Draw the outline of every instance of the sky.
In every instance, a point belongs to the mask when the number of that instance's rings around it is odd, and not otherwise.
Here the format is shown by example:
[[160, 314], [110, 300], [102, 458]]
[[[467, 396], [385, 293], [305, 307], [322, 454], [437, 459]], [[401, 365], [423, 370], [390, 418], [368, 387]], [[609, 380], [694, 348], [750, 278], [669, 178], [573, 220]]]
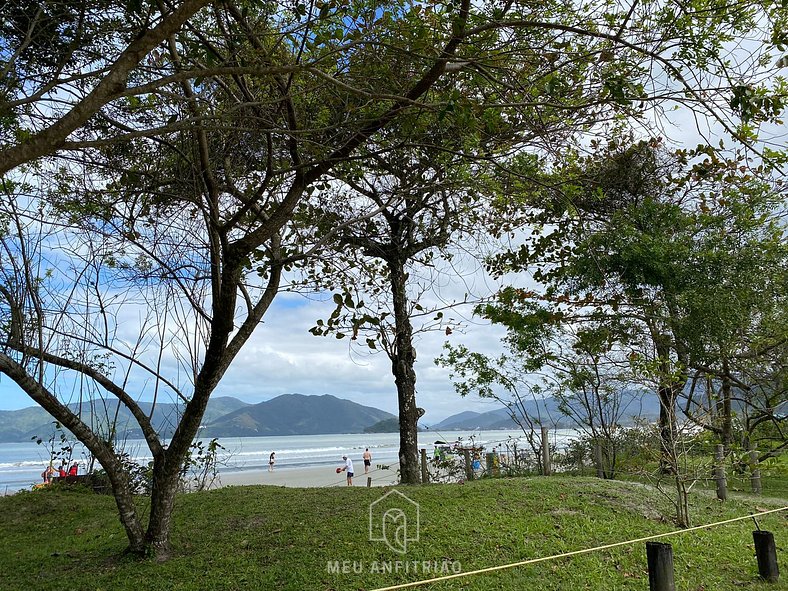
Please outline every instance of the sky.
[[[397, 414], [397, 397], [389, 360], [383, 353], [365, 354], [349, 349], [349, 339], [338, 340], [332, 336], [317, 338], [308, 332], [318, 318], [326, 319], [334, 307], [330, 294], [308, 297], [292, 293], [282, 293], [277, 297], [258, 328], [235, 360], [212, 396], [232, 396], [249, 403], [257, 403], [288, 393], [315, 395], [329, 394]], [[455, 345], [464, 344], [471, 350], [494, 355], [502, 352], [500, 340], [505, 330], [473, 317], [471, 304], [453, 310], [451, 314], [463, 318], [464, 327], [448, 336], [442, 331], [420, 334], [417, 340], [417, 404], [427, 411], [421, 423], [433, 424], [453, 414], [467, 410], [483, 412], [500, 408], [499, 403], [474, 397], [461, 398], [454, 390], [448, 370], [435, 365], [434, 359], [440, 355], [445, 341]], [[478, 268], [458, 277], [442, 276], [438, 295], [445, 301], [461, 301], [468, 291], [481, 295], [492, 293], [497, 285]], [[690, 114], [673, 113], [670, 135], [688, 147], [696, 145], [701, 139]], [[0, 410], [12, 410], [34, 405], [32, 401], [7, 377], [0, 375]], [[130, 310], [129, 320], [136, 314]], [[528, 278], [519, 277], [520, 284]]]
[[[334, 308], [329, 295], [323, 301], [289, 293], [279, 295], [250, 340], [238, 355], [212, 396], [231, 396], [250, 403], [257, 403], [288, 393], [315, 395], [329, 394], [397, 414], [397, 397], [389, 360], [382, 352], [371, 354], [351, 352], [348, 339], [339, 340], [332, 336], [316, 337], [308, 332], [318, 318], [326, 318]], [[417, 342], [417, 404], [428, 412], [422, 420], [428, 425], [463, 410], [485, 411], [500, 408], [498, 403], [460, 397], [453, 389], [448, 370], [435, 366], [434, 359], [440, 355], [444, 342], [448, 341], [455, 345], [463, 343], [477, 351], [495, 353], [500, 350], [499, 340], [505, 331], [472, 318], [472, 306], [466, 305], [464, 311], [458, 309], [453, 315], [463, 314], [469, 320], [462, 329], [453, 331], [449, 337], [442, 331], [421, 334]], [[13, 410], [33, 405], [32, 400], [5, 376], [0, 378], [0, 410]]]
[[[333, 337], [315, 337], [308, 332], [318, 318], [326, 318], [334, 308], [329, 296], [308, 298], [296, 294], [284, 293], [278, 296], [263, 321], [225, 375], [213, 395], [235, 397], [250, 403], [257, 403], [288, 393], [315, 395], [329, 394], [397, 414], [397, 398], [389, 361], [383, 353], [368, 355], [350, 352], [348, 339], [338, 340]], [[466, 410], [482, 412], [499, 408], [498, 403], [474, 398], [461, 398], [454, 390], [447, 369], [437, 367], [434, 362], [446, 341], [455, 345], [464, 344], [471, 350], [495, 355], [501, 352], [500, 340], [505, 331], [472, 316], [472, 306], [456, 310], [465, 317], [465, 326], [448, 336], [441, 331], [421, 335], [417, 341], [417, 404], [427, 411], [422, 423], [435, 423], [450, 415]], [[661, 114], [660, 125], [665, 135], [673, 139], [673, 146], [693, 147], [702, 141], [715, 141], [719, 136], [719, 126], [698, 120], [686, 109]], [[8, 377], [0, 375], [0, 410], [12, 410], [34, 405], [31, 401]], [[446, 300], [461, 299], [470, 279], [466, 276], [463, 281], [446, 279], [441, 296]], [[496, 285], [480, 271], [475, 271], [470, 280], [477, 294], [490, 293]], [[774, 128], [763, 133], [773, 145], [785, 145], [786, 130]]]
[[[278, 294], [263, 320], [231, 365], [212, 396], [231, 396], [252, 404], [262, 402], [284, 394], [331, 395], [397, 414], [397, 396], [390, 362], [384, 352], [370, 353], [368, 349], [350, 348], [350, 339], [339, 340], [333, 336], [317, 337], [308, 332], [318, 318], [326, 319], [335, 308], [330, 293], [306, 295], [288, 292]], [[462, 398], [455, 392], [447, 369], [438, 367], [433, 361], [441, 354], [444, 343], [463, 344], [475, 351], [498, 355], [504, 330], [473, 316], [473, 303], [468, 303], [445, 312], [446, 318], [455, 317], [459, 322], [449, 336], [443, 330], [416, 334], [417, 404], [427, 411], [421, 422], [430, 425], [463, 410], [483, 412], [500, 408], [500, 404], [475, 397]], [[497, 287], [474, 260], [464, 257], [465, 262], [460, 265], [458, 255], [450, 265], [456, 274], [439, 275], [430, 294], [425, 294], [420, 301], [427, 308], [432, 303], [462, 301], [492, 294]], [[121, 309], [117, 322], [118, 338], [127, 343], [134, 342], [144, 309], [135, 304], [126, 303]], [[35, 405], [31, 399], [6, 376], [0, 375], [0, 410], [14, 410]], [[127, 389], [133, 396], [138, 392], [140, 400], [151, 401], [153, 387], [149, 383], [132, 380]], [[178, 370], [169, 351], [164, 358], [164, 376], [174, 380]], [[76, 400], [80, 390], [78, 384], [61, 386], [67, 402]], [[117, 383], [123, 379], [118, 371], [112, 377]]]
[[[348, 339], [339, 340], [332, 336], [316, 337], [308, 333], [317, 318], [326, 318], [334, 307], [330, 302], [307, 301], [295, 306], [282, 302], [267, 314], [264, 322], [225, 377], [215, 395], [234, 396], [249, 402], [258, 402], [286, 393], [329, 394], [397, 414], [397, 397], [390, 362], [384, 353], [368, 354], [350, 352]], [[461, 331], [455, 331], [448, 337], [441, 331], [423, 334], [418, 338], [416, 366], [417, 378], [417, 404], [428, 412], [422, 422], [434, 423], [462, 410], [484, 411], [499, 407], [496, 403], [461, 397], [455, 392], [449, 378], [449, 371], [435, 365], [434, 359], [440, 355], [444, 342], [461, 343], [491, 353], [499, 351], [499, 339], [504, 331], [486, 324], [470, 324]]]

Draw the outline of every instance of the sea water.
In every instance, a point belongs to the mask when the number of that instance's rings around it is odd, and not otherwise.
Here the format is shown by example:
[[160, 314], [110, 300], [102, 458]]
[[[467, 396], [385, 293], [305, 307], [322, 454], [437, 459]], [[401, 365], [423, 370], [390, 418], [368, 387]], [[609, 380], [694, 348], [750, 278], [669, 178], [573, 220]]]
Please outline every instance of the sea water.
[[[384, 464], [397, 468], [399, 444], [399, 433], [377, 433], [373, 434], [337, 434], [249, 437], [230, 437], [217, 439], [222, 448], [218, 450], [219, 471], [266, 471], [270, 452], [276, 452], [276, 471], [320, 466], [339, 465], [344, 454], [361, 465], [363, 451], [368, 447], [373, 456], [372, 465]], [[46, 442], [40, 443], [32, 442], [0, 443], [0, 495], [12, 493], [42, 481], [41, 474], [54, 456]], [[523, 433], [513, 429], [493, 431], [453, 431], [449, 432], [421, 431], [418, 440], [419, 448], [425, 448], [431, 456], [435, 442], [473, 444], [491, 452], [494, 446], [501, 451], [516, 438], [518, 449], [525, 449]], [[122, 449], [137, 463], [144, 466], [153, 459], [144, 440], [127, 440]], [[72, 444], [71, 461], [78, 461], [80, 473], [85, 473], [89, 463], [89, 453], [78, 441]], [[572, 430], [551, 431], [551, 442], [560, 447], [577, 434]], [[59, 464], [60, 456], [53, 461], [56, 468]], [[206, 445], [210, 439], [202, 438]]]

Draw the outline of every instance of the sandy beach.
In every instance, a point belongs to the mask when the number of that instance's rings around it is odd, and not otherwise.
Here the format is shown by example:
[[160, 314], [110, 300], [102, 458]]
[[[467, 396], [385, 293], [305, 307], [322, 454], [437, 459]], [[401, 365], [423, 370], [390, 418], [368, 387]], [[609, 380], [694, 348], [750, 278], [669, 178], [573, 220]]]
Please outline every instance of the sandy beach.
[[[336, 474], [336, 466], [325, 466], [323, 467], [295, 468], [275, 468], [272, 473], [265, 470], [252, 470], [220, 473], [221, 486], [256, 485], [264, 485], [294, 487], [317, 487], [346, 486], [346, 478], [344, 473]], [[371, 469], [368, 475], [363, 474], [363, 464], [360, 472], [356, 472], [353, 478], [353, 486], [367, 486], [367, 476], [372, 479], [371, 486], [386, 486], [398, 483], [396, 469], [386, 470]]]

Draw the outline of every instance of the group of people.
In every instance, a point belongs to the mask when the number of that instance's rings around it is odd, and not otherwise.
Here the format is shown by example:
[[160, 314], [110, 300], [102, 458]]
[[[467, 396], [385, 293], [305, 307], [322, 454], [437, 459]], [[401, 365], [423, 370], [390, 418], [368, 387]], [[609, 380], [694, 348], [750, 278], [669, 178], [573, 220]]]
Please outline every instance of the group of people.
[[[352, 460], [347, 455], [343, 455], [342, 458], [345, 463], [343, 467], [337, 469], [338, 472], [346, 472], [347, 485], [352, 487], [352, 479], [354, 475], [354, 469]], [[362, 457], [364, 464], [364, 473], [368, 474], [371, 464], [372, 454], [367, 447], [362, 455]]]
[[[337, 472], [346, 472], [347, 484], [348, 486], [352, 486], [352, 479], [354, 475], [354, 469], [352, 460], [347, 455], [343, 455], [342, 458], [345, 463], [344, 467], [337, 468]], [[362, 457], [364, 464], [364, 474], [368, 473], [371, 465], [372, 455], [367, 447], [362, 455]], [[269, 473], [273, 471], [275, 463], [275, 451], [272, 451], [269, 456], [268, 469]]]
[[68, 476], [78, 476], [78, 463], [75, 461], [66, 471], [66, 465], [63, 461], [56, 470], [51, 463], [41, 474], [44, 484], [51, 484], [54, 478], [64, 478]]

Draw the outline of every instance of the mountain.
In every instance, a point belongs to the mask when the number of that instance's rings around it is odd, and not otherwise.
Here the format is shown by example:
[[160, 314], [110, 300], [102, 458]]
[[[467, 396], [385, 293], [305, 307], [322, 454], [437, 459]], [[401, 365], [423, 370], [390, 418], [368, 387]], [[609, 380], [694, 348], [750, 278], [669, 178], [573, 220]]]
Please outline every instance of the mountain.
[[[332, 433], [359, 433], [381, 422], [393, 420], [396, 426], [396, 417], [389, 413], [332, 396], [307, 396], [299, 394], [287, 394], [259, 404], [252, 405], [231, 397], [210, 398], [202, 423], [200, 437], [325, 434]], [[46, 440], [55, 433], [54, 420], [39, 406], [13, 411], [0, 411], [0, 442], [28, 441], [36, 437]], [[140, 402], [139, 406], [146, 415], [150, 415], [153, 426], [162, 437], [168, 437], [175, 430], [182, 406], [169, 403], [157, 403], [154, 409], [152, 403]], [[97, 399], [68, 406], [79, 414], [83, 421], [92, 425], [109, 425], [115, 417], [116, 405], [110, 400]], [[142, 438], [142, 432], [128, 411], [122, 407], [117, 416], [117, 431], [120, 438], [137, 439]]]
[[205, 426], [205, 430], [200, 434], [209, 437], [328, 434], [333, 433], [362, 433], [366, 428], [388, 419], [397, 419], [394, 415], [372, 407], [365, 406], [329, 395], [309, 396], [298, 394], [286, 394], [264, 402], [236, 410]]
[[221, 417], [239, 409], [247, 407], [252, 405], [236, 398], [228, 396], [222, 396], [220, 397], [214, 397], [210, 398], [202, 420], [202, 424], [208, 424], [217, 420]]
[[395, 417], [382, 420], [364, 429], [364, 433], [395, 433], [399, 432], [399, 420]]
[[[430, 427], [431, 430], [491, 430], [520, 428], [513, 420], [505, 407], [482, 413], [466, 411], [453, 415]], [[525, 410], [533, 417], [541, 416], [544, 422], [551, 425], [556, 423], [559, 427], [570, 428], [574, 426], [572, 420], [560, 412], [558, 406], [558, 401], [552, 398], [524, 401]], [[655, 419], [659, 414], [659, 403], [655, 395], [649, 395], [640, 397], [633, 394], [632, 400], [622, 414], [622, 424], [631, 424], [633, 417], [639, 416], [649, 419]]]
[[[9, 442], [28, 441], [36, 437], [46, 440], [55, 432], [54, 419], [40, 407], [36, 406], [13, 411], [0, 411], [0, 442]], [[71, 410], [77, 413], [86, 424], [106, 426], [115, 421], [117, 432], [121, 438], [137, 439], [143, 436], [136, 422], [126, 408], [122, 407], [115, 418], [117, 404], [111, 400], [95, 399], [68, 405]], [[152, 402], [140, 402], [139, 406], [143, 412], [151, 417], [152, 425], [161, 436], [166, 437], [172, 434], [181, 410], [180, 405], [169, 403], [157, 403], [151, 416]], [[229, 413], [250, 405], [232, 397], [217, 397], [209, 400], [204, 417], [204, 422], [213, 421]]]
[[437, 428], [450, 429], [454, 427], [454, 425], [460, 425], [473, 422], [483, 415], [482, 413], [471, 411], [463, 411], [447, 418], [435, 425], [431, 426], [431, 428]]
[[30, 433], [36, 434], [43, 424], [46, 428], [40, 430], [41, 434], [48, 433], [52, 427], [46, 423], [54, 420], [40, 407], [36, 406], [13, 411], [0, 411], [0, 442], [13, 442], [30, 440]]
[[[392, 416], [392, 418], [382, 420], [364, 429], [364, 433], [399, 433], [399, 421], [397, 417]], [[428, 429], [420, 424], [417, 427], [417, 431], [421, 432]]]
[[[396, 432], [398, 428], [398, 417], [376, 408], [365, 406], [329, 395], [309, 396], [298, 394], [288, 394], [257, 404], [249, 404], [232, 397], [210, 398], [202, 423], [200, 437], [220, 437], [378, 432]], [[46, 440], [54, 433], [54, 420], [39, 406], [13, 411], [0, 411], [0, 442], [28, 441], [36, 437]], [[504, 407], [483, 413], [468, 411], [460, 412], [430, 427], [430, 430], [489, 430], [518, 428]], [[163, 438], [172, 434], [181, 411], [180, 405], [168, 403], [157, 403], [151, 415], [152, 404], [144, 402], [139, 404], [144, 413], [151, 416], [153, 426]], [[110, 400], [95, 400], [69, 405], [88, 424], [108, 425], [115, 416], [116, 405]], [[526, 411], [535, 416], [537, 412], [550, 424], [557, 424], [562, 427], [573, 427], [571, 421], [559, 412], [557, 402], [552, 399], [525, 402]], [[654, 395], [643, 397], [633, 396], [634, 401], [624, 413], [624, 424], [630, 422], [632, 416], [639, 415], [652, 419], [659, 414], [659, 405]], [[117, 417], [117, 431], [120, 438], [139, 439], [143, 435], [126, 408], [122, 408]]]

